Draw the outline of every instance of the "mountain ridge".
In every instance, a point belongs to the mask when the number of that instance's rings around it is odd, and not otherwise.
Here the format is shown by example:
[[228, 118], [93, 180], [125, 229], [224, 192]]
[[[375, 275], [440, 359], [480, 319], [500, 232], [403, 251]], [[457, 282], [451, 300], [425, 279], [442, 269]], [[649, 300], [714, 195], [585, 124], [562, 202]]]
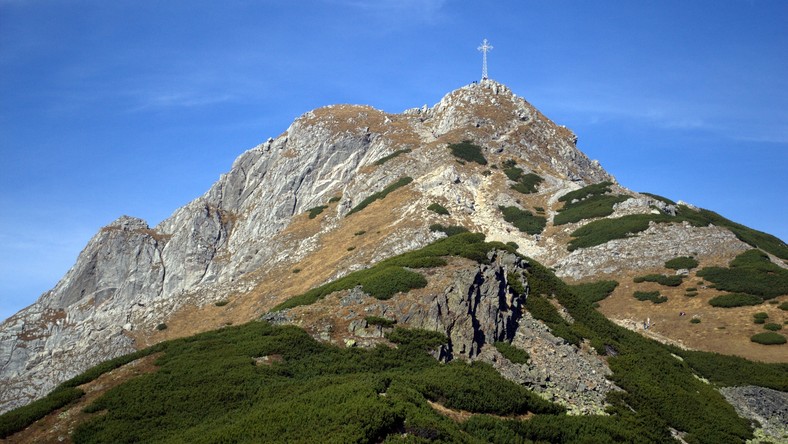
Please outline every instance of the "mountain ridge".
[[[588, 185], [610, 182], [610, 192], [627, 198], [611, 206], [610, 218], [675, 211], [679, 206], [623, 188], [595, 162], [576, 148], [577, 137], [568, 129], [556, 125], [501, 83], [486, 80], [453, 90], [431, 108], [416, 108], [394, 115], [364, 105], [333, 105], [313, 110], [296, 119], [284, 133], [244, 152], [205, 194], [181, 208], [152, 228], [140, 219], [123, 216], [102, 229], [93, 237], [64, 278], [30, 307], [9, 318], [0, 328], [0, 354], [8, 357], [0, 374], [7, 383], [0, 393], [2, 411], [43, 395], [58, 383], [99, 362], [165, 339], [256, 318], [287, 298], [400, 253], [422, 247], [443, 236], [429, 229], [429, 222], [447, 222], [485, 233], [490, 241], [515, 242], [520, 250], [557, 268], [559, 275], [577, 279], [600, 276], [598, 257], [610, 260], [602, 274], [610, 275], [633, 268], [654, 267], [671, 258], [694, 253], [720, 256], [714, 264], [723, 264], [750, 247], [723, 228], [655, 224], [641, 235], [611, 241], [615, 250], [652, 251], [651, 259], [633, 265], [631, 255], [617, 258], [609, 252], [594, 255], [611, 244], [568, 252], [565, 247], [575, 229], [588, 224], [587, 218], [564, 225], [548, 224], [544, 232], [534, 235], [521, 232], [502, 218], [500, 208], [513, 207], [552, 220], [563, 208], [559, 197]], [[535, 174], [544, 180], [535, 194], [510, 191], [511, 178], [499, 173], [508, 159], [523, 173]], [[495, 160], [496, 169], [457, 159], [445, 147], [469, 139], [482, 148], [482, 155]], [[356, 215], [348, 215], [364, 198], [403, 177], [412, 177], [414, 181]], [[425, 210], [432, 202], [439, 202], [451, 212], [448, 219]], [[655, 237], [667, 240], [648, 250], [631, 244]], [[325, 205], [316, 218], [308, 218], [306, 211]], [[221, 302], [229, 302], [224, 314], [215, 314]]]

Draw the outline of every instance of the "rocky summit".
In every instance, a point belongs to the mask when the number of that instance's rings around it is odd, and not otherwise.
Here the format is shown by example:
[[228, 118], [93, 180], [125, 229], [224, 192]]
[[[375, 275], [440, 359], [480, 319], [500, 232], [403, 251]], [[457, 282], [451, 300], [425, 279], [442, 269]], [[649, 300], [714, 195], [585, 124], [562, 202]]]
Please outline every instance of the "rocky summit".
[[[607, 360], [621, 351], [612, 344], [594, 342], [556, 294], [533, 281], [532, 270], [543, 269], [579, 289], [606, 280], [608, 289], [588, 303], [615, 323], [677, 349], [720, 352], [766, 362], [788, 363], [788, 345], [751, 342], [764, 329], [752, 319], [757, 311], [779, 327], [783, 323], [788, 290], [772, 292], [729, 286], [724, 274], [756, 249], [762, 267], [775, 267], [770, 277], [786, 272], [786, 243], [686, 203], [627, 189], [577, 148], [577, 135], [550, 120], [503, 84], [487, 79], [450, 92], [437, 104], [390, 114], [368, 106], [332, 105], [305, 113], [283, 133], [241, 154], [226, 173], [205, 193], [154, 227], [135, 217], [123, 216], [98, 231], [57, 286], [0, 325], [0, 412], [24, 405], [97, 364], [164, 341], [261, 319], [276, 325], [296, 325], [320, 341], [346, 347], [370, 348], [385, 342], [394, 325], [443, 333], [448, 341], [433, 353], [440, 361], [484, 361], [504, 377], [579, 415], [602, 414], [622, 388]], [[730, 307], [713, 306], [709, 301], [728, 294], [751, 295], [759, 303]], [[515, 360], [499, 344], [507, 344], [527, 354], [527, 359]], [[459, 248], [445, 239], [461, 239], [470, 243]], [[729, 401], [743, 397], [727, 391]], [[471, 232], [484, 235], [470, 242]]]

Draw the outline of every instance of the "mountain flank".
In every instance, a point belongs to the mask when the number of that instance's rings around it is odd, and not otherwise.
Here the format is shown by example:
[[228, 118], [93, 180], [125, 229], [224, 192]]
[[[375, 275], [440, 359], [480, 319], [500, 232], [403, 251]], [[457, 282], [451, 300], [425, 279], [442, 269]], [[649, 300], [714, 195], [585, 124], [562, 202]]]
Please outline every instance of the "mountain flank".
[[[788, 346], [780, 342], [788, 308], [787, 247], [782, 240], [734, 223], [715, 213], [658, 196], [628, 190], [578, 149], [576, 135], [551, 121], [501, 83], [487, 80], [451, 91], [437, 105], [391, 114], [367, 106], [333, 105], [303, 114], [282, 134], [244, 152], [210, 190], [153, 228], [140, 219], [124, 216], [99, 230], [58, 285], [0, 326], [2, 411], [27, 404], [99, 363], [143, 349], [165, 354], [153, 365], [163, 369], [189, 337], [204, 338], [262, 333], [291, 341], [295, 325], [320, 342], [356, 352], [325, 351], [336, 359], [356, 359], [414, 339], [400, 340], [405, 331], [432, 332], [430, 346], [417, 351], [461, 374], [468, 367], [534, 393], [534, 404], [493, 408], [449, 402], [453, 395], [412, 386], [427, 401], [456, 412], [487, 413], [507, 418], [528, 413], [601, 418], [608, 438], [621, 439], [637, 429], [656, 443], [673, 434], [687, 442], [736, 442], [752, 433], [721, 394], [694, 376], [725, 386], [750, 385], [785, 391], [777, 376], [788, 362]], [[656, 377], [629, 360], [643, 360], [672, 368], [665, 390], [681, 398], [685, 386], [699, 394], [687, 405], [707, 405], [690, 421], [663, 410], [674, 403], [649, 398]], [[242, 349], [237, 358], [246, 363], [273, 359], [272, 369], [295, 373], [300, 358], [277, 352]], [[423, 416], [404, 414], [381, 421], [367, 438], [420, 435], [407, 425]], [[457, 429], [440, 421], [445, 426], [418, 426], [462, 440], [484, 439], [478, 430]], [[77, 426], [76, 442], [91, 442], [88, 436], [104, 436], [90, 418], [90, 426]], [[630, 422], [651, 420], [655, 411], [667, 423], [642, 429]], [[776, 364], [758, 364], [702, 351], [720, 352]], [[113, 411], [114, 400], [102, 400], [88, 409]], [[730, 424], [715, 431], [706, 429], [723, 418]], [[230, 435], [236, 417], [223, 420]], [[569, 420], [553, 419], [548, 429]], [[552, 439], [534, 431], [534, 439]]]

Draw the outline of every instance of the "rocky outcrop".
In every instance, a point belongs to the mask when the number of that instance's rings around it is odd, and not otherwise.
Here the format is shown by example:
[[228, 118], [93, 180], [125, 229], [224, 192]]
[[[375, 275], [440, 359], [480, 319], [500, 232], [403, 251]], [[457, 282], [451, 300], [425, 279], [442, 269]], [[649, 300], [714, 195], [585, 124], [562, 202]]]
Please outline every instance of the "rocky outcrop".
[[510, 285], [509, 279], [516, 279], [521, 282], [525, 282], [523, 260], [511, 253], [494, 251], [489, 254], [491, 261], [490, 265], [481, 264], [474, 270], [463, 270], [454, 272], [450, 283], [441, 293], [431, 295], [425, 300], [426, 304], [412, 305], [398, 304], [385, 311], [387, 316], [391, 316], [403, 325], [445, 333], [449, 340], [448, 346], [443, 355], [444, 359], [469, 359], [477, 356], [485, 344], [491, 344], [497, 341], [508, 341], [512, 339], [517, 329], [517, 323], [521, 316], [526, 294], [518, 294]]
[[621, 390], [606, 377], [612, 373], [605, 361], [591, 348], [586, 346], [578, 347], [567, 343], [561, 338], [554, 336], [546, 325], [525, 312], [519, 323], [519, 327], [512, 341], [512, 345], [527, 352], [530, 358], [527, 364], [516, 364], [509, 361], [493, 348], [488, 347], [481, 355], [481, 359], [492, 364], [505, 378], [526, 386], [541, 394], [544, 398], [566, 406], [570, 414], [604, 414], [605, 399], [610, 390]]
[[766, 388], [754, 386], [743, 386], [741, 387], [724, 387], [719, 390], [726, 399], [735, 409], [740, 416], [755, 422], [755, 435], [759, 442], [788, 442], [788, 393], [778, 391]]
[[714, 226], [702, 227], [695, 227], [686, 222], [678, 224], [657, 224], [652, 222], [648, 229], [634, 236], [610, 241], [601, 245], [576, 250], [553, 265], [558, 276], [579, 279], [602, 274], [612, 275], [627, 270], [638, 270], [662, 267], [666, 261], [681, 256], [692, 256], [699, 257], [721, 255], [732, 257], [751, 248], [728, 230]]

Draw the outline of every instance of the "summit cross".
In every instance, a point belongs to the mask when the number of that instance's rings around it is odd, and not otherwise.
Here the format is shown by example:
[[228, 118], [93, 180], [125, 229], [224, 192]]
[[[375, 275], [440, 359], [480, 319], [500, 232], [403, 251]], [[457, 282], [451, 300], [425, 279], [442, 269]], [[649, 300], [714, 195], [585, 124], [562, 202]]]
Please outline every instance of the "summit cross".
[[483, 53], [482, 81], [488, 79], [487, 68], [487, 52], [493, 49], [493, 46], [489, 44], [488, 40], [485, 38], [482, 43], [477, 49]]

